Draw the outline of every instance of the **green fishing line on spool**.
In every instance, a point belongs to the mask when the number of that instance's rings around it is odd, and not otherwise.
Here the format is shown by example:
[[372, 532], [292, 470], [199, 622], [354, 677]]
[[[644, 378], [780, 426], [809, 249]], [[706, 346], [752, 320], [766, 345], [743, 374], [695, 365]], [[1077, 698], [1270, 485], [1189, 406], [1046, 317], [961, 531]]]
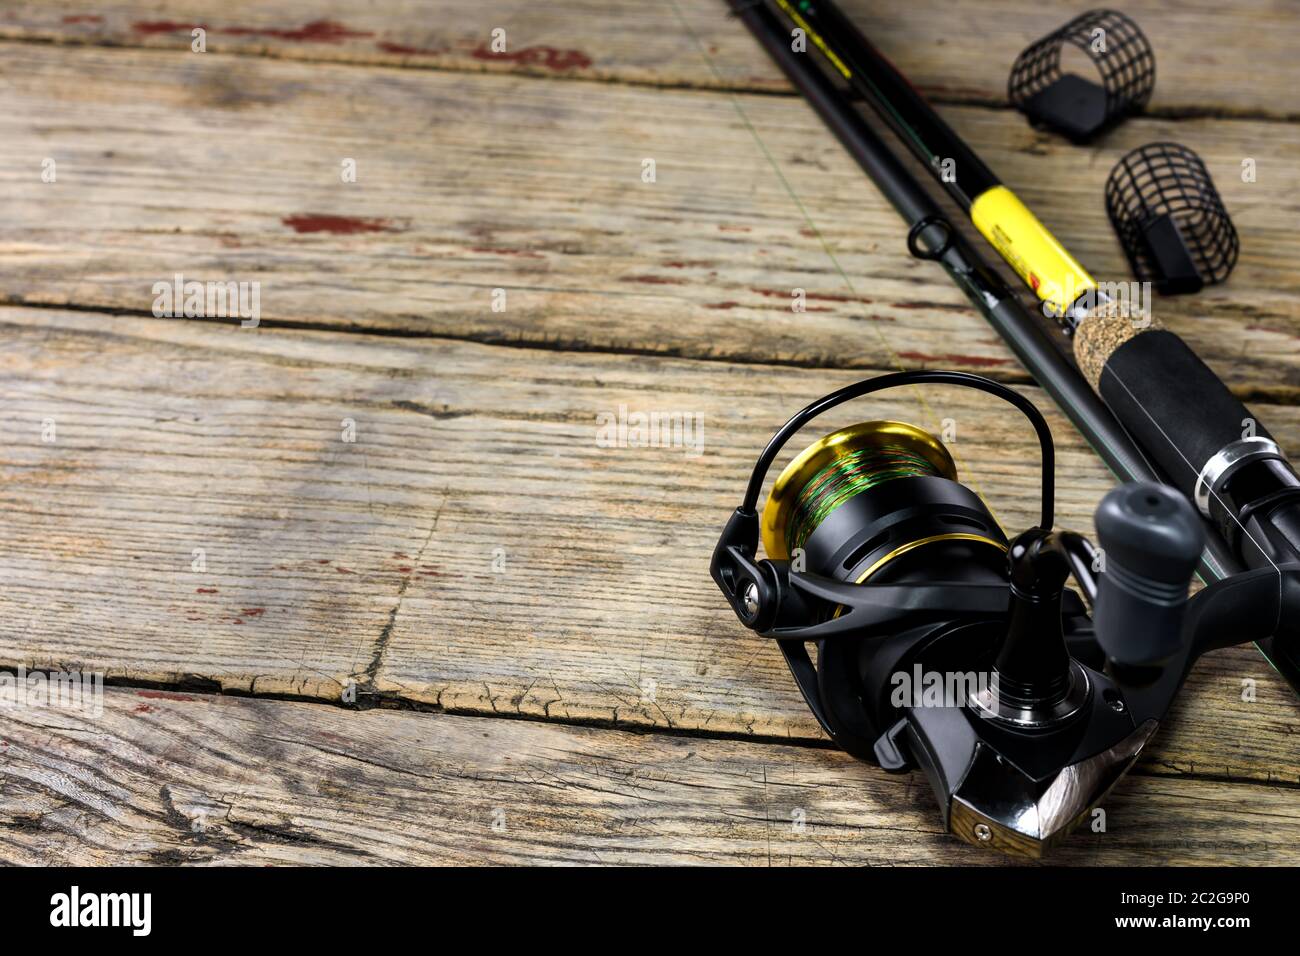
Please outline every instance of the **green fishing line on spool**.
[[808, 537], [834, 510], [848, 500], [882, 483], [896, 478], [934, 476], [939, 474], [931, 462], [899, 445], [886, 444], [857, 450], [837, 457], [825, 467], [800, 491], [786, 529], [786, 542], [790, 554], [803, 547]]

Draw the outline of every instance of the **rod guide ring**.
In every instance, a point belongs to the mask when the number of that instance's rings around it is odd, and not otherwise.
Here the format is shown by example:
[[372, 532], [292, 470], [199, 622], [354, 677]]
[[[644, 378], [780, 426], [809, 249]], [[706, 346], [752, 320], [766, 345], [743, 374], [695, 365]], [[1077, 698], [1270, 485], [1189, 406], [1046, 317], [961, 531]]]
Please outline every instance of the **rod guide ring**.
[[[954, 241], [954, 231], [951, 223], [945, 217], [937, 215], [929, 215], [920, 219], [909, 229], [906, 242], [909, 253], [916, 259], [936, 261], [942, 258], [952, 246]], [[924, 232], [932, 227], [938, 227], [942, 233], [942, 241], [936, 246], [923, 245], [921, 239]]]

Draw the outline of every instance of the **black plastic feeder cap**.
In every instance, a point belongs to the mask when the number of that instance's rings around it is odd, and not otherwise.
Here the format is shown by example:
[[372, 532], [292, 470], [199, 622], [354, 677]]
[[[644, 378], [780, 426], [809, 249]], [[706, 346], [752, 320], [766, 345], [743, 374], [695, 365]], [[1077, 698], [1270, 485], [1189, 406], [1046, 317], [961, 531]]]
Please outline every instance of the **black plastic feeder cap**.
[[[1008, 83], [1008, 99], [1037, 127], [1051, 129], [1080, 144], [1088, 141], [1132, 112], [1142, 109], [1150, 98], [1155, 82], [1155, 59], [1148, 39], [1131, 19], [1117, 11], [1097, 10], [1085, 13], [1027, 47], [1015, 61]], [[1077, 49], [1091, 61], [1096, 73], [1096, 79], [1062, 71], [1062, 54], [1069, 46]]]

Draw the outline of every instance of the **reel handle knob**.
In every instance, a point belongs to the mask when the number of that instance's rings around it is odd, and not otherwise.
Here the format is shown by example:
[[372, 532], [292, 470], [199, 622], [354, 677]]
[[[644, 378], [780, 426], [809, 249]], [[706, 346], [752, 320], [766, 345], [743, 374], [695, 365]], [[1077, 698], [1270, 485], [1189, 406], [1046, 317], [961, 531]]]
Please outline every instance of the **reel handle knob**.
[[1164, 665], [1182, 649], [1184, 614], [1190, 581], [1204, 546], [1204, 529], [1189, 501], [1169, 487], [1149, 482], [1135, 482], [1118, 487], [1105, 496], [1095, 512], [1095, 525], [1103, 559], [1093, 617], [1097, 639], [1111, 663], [1121, 668], [1148, 669]]

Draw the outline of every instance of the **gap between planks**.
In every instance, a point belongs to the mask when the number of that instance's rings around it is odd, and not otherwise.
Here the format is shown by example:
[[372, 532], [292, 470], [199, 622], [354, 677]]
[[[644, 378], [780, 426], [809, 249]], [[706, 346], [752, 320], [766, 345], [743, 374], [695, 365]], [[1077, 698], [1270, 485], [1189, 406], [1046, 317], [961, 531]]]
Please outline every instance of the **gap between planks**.
[[[549, 352], [617, 356], [670, 358], [686, 361], [760, 368], [851, 371], [882, 373], [907, 369], [902, 365], [882, 370], [880, 363], [850, 362], [839, 364], [764, 355], [708, 355], [692, 354], [675, 347], [657, 348], [604, 344], [569, 338], [545, 340], [514, 338], [494, 332], [456, 334], [448, 331], [426, 331], [415, 328], [350, 325], [293, 319], [278, 319], [262, 316], [257, 327], [268, 331], [291, 332], [296, 331], [369, 336], [385, 339], [464, 343], [493, 347]], [[157, 316], [143, 310], [86, 303], [64, 304], [25, 301], [18, 296], [0, 302], [0, 318], [7, 309], [89, 314], [182, 323], [202, 323], [220, 326], [239, 326], [239, 319], [204, 317]], [[1006, 384], [1036, 386], [1036, 382], [1024, 368], [1017, 365], [1009, 369], [986, 369], [979, 374]], [[1271, 404], [1300, 404], [1300, 396], [1282, 392], [1283, 398], [1261, 398]], [[1258, 389], [1234, 389], [1238, 392], [1249, 391], [1257, 398]]]
[[[760, 368], [875, 372], [880, 374], [908, 369], [904, 364], [883, 370], [880, 364], [850, 361], [841, 364], [757, 354], [700, 355], [673, 347], [661, 348], [609, 345], [569, 338], [545, 340], [513, 338], [494, 332], [456, 334], [448, 331], [425, 331], [415, 328], [353, 325], [262, 317], [258, 328], [275, 331], [298, 331], [367, 336], [383, 339], [463, 343], [518, 350], [597, 355], [670, 358], [684, 361]], [[238, 319], [199, 317], [156, 316], [143, 310], [91, 304], [61, 304], [23, 301], [20, 297], [0, 302], [0, 317], [7, 309], [84, 313], [169, 322], [203, 323], [236, 326]], [[1244, 403], [1285, 406], [1300, 404], [1300, 391], [1282, 386], [1273, 388], [1226, 383], [1231, 392]], [[1019, 364], [1007, 369], [992, 368], [980, 370], [978, 374], [1004, 384], [1038, 386], [1037, 381]]]
[[[0, 806], [1, 860], [20, 863], [313, 863], [362, 862], [557, 863], [952, 863], [1015, 865], [1026, 862], [981, 851], [945, 835], [925, 784], [879, 772], [842, 754], [734, 741], [697, 741], [515, 721], [328, 712], [292, 704], [152, 692], [108, 691], [101, 714], [24, 710], [5, 715], [0, 770], [7, 798]], [[1045, 863], [1284, 863], [1294, 857], [1300, 818], [1286, 794], [1214, 783], [1137, 776], [1106, 799], [1107, 833], [1075, 832]]]
[[[478, 66], [464, 59], [441, 62], [411, 59], [373, 59], [304, 55], [304, 48], [285, 48], [268, 45], [257, 47], [237, 46], [227, 50], [205, 52], [204, 56], [249, 59], [289, 60], [300, 63], [350, 67], [356, 69], [458, 74], [494, 74], [643, 89], [786, 98], [798, 98], [800, 94], [781, 77], [779, 87], [755, 81], [743, 82], [705, 74], [698, 80], [684, 78], [624, 75], [616, 69], [593, 73], [537, 67], [516, 63], [501, 68], [487, 61]], [[1156, 104], [1145, 107], [1143, 117], [1170, 121], [1192, 120], [1255, 121], [1284, 124], [1300, 122], [1300, 111], [1274, 110], [1247, 107], [1171, 105]], [[153, 44], [104, 36], [12, 34], [0, 37], [0, 49], [5, 45], [76, 47], [140, 51], [167, 56], [190, 55], [183, 42], [172, 48], [163, 48]], [[1014, 111], [1014, 107], [1003, 98], [966, 90], [922, 89], [928, 101], [936, 105], [979, 108], [1000, 112]], [[743, 34], [746, 28], [727, 10], [723, 15]], [[755, 44], [755, 53], [763, 53]], [[726, 0], [718, 0], [720, 8]]]
[[[274, 692], [249, 692], [214, 686], [215, 682], [199, 678], [192, 681], [152, 682], [126, 678], [107, 678], [102, 682], [106, 691], [148, 697], [154, 694], [170, 694], [200, 701], [227, 698], [237, 701], [259, 701], [271, 703], [304, 704], [359, 715], [381, 710], [392, 714], [418, 714], [490, 721], [508, 721], [648, 737], [739, 743], [843, 754], [842, 750], [827, 738], [781, 736], [687, 727], [615, 722], [598, 718], [558, 717], [525, 712], [489, 711], [472, 708], [445, 707], [389, 694], [367, 695], [367, 703], [349, 704], [338, 700]], [[1151, 763], [1138, 761], [1124, 776], [1131, 777], [1258, 787], [1274, 791], [1300, 791], [1300, 781], [1258, 778], [1200, 771], [1160, 772]], [[13, 666], [0, 664], [0, 673], [17, 674]], [[863, 761], [860, 765], [876, 770], [880, 768]]]

